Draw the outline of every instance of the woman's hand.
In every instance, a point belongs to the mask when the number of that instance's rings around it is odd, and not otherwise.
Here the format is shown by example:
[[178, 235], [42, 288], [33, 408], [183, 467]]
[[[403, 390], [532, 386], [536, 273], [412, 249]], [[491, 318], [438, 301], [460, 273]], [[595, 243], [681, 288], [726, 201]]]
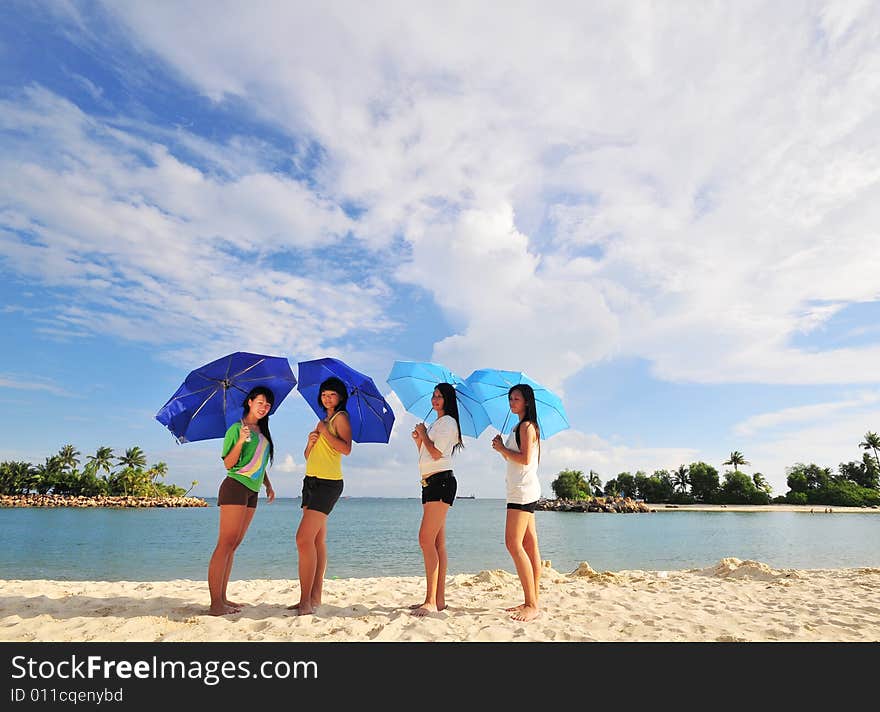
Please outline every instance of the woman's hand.
[[238, 443], [243, 443], [249, 441], [251, 432], [249, 426], [242, 424], [240, 431]]
[[320, 436], [318, 430], [314, 430], [309, 433], [308, 438], [308, 446], [314, 446]]
[[267, 501], [270, 503], [274, 501], [275, 497], [275, 493], [274, 489], [271, 485], [267, 483], [266, 486]]
[[504, 447], [501, 436], [500, 434], [496, 434], [492, 440], [491, 445], [493, 449], [499, 452], [503, 451]]

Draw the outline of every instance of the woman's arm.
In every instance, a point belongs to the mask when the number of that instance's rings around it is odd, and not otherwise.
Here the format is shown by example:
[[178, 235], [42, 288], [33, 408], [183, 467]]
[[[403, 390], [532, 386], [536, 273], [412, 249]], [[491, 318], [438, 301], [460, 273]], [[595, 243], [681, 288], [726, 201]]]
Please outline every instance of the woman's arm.
[[222, 459], [227, 470], [228, 470], [235, 466], [240, 457], [243, 445], [247, 438], [250, 434], [250, 430], [245, 426], [240, 429], [238, 439], [231, 449]]
[[334, 436], [329, 430], [323, 421], [319, 423], [317, 429], [320, 434], [324, 436], [332, 447], [343, 455], [349, 455], [351, 451], [351, 428], [348, 416], [345, 411], [340, 411], [334, 420], [337, 435]]
[[267, 472], [264, 476], [264, 482], [266, 489], [267, 499], [270, 504], [275, 498], [275, 493], [268, 476]]
[[493, 446], [505, 459], [522, 465], [526, 465], [530, 462], [534, 446], [536, 433], [534, 425], [528, 421], [523, 421], [518, 426], [520, 434], [521, 450], [519, 452], [506, 447], [501, 442], [500, 436], [496, 436], [497, 440], [497, 446], [493, 439]]
[[433, 440], [428, 436], [426, 427], [424, 423], [420, 423], [415, 426], [418, 435], [417, 439], [417, 445], [421, 444], [424, 445], [426, 450], [432, 458], [432, 459], [437, 460], [443, 457], [443, 451], [437, 448]]
[[304, 456], [305, 460], [307, 460], [312, 449], [317, 441], [319, 436], [319, 432], [316, 425], [316, 429], [310, 432], [307, 439], [307, 444], [304, 451]]

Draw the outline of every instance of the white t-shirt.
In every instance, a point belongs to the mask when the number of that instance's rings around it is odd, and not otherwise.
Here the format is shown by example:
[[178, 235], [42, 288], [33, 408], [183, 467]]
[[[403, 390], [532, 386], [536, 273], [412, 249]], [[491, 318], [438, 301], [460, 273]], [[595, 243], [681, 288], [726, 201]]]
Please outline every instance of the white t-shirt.
[[454, 418], [449, 415], [444, 415], [438, 419], [427, 428], [428, 438], [434, 443], [434, 447], [441, 451], [442, 455], [439, 459], [434, 459], [424, 444], [420, 445], [419, 452], [419, 463], [420, 475], [424, 477], [430, 474], [447, 470], [452, 470], [452, 450], [459, 440], [458, 426]]
[[[531, 460], [526, 466], [507, 459], [506, 486], [508, 503], [519, 504], [528, 504], [537, 501], [541, 495], [541, 488], [537, 473], [538, 465], [537, 443], [531, 449]], [[505, 445], [509, 449], [519, 452], [521, 451], [516, 442], [516, 431], [517, 425], [510, 433]]]

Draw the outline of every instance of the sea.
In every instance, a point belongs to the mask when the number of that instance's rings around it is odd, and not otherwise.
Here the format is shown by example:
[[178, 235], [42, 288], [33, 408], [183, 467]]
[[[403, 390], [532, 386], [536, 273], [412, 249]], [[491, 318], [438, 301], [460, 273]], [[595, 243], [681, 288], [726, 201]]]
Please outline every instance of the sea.
[[[666, 511], [634, 514], [535, 512], [541, 556], [559, 573], [573, 572], [584, 561], [597, 571], [694, 569], [712, 567], [725, 557], [754, 560], [776, 568], [820, 569], [827, 568], [880, 567], [880, 513], [708, 512]], [[216, 542], [219, 512], [215, 498], [207, 498], [208, 507], [124, 509], [94, 508], [0, 508], [0, 579], [35, 579], [121, 581], [203, 580]], [[340, 498], [328, 521], [328, 578], [365, 578], [381, 576], [424, 576], [423, 561], [417, 539], [422, 509], [418, 498]], [[500, 569], [516, 573], [504, 543], [505, 503], [504, 499], [457, 499], [447, 518], [448, 574], [469, 573]], [[269, 505], [262, 497], [251, 526], [235, 557], [232, 579], [297, 579], [295, 533], [301, 514], [299, 498], [280, 498]]]

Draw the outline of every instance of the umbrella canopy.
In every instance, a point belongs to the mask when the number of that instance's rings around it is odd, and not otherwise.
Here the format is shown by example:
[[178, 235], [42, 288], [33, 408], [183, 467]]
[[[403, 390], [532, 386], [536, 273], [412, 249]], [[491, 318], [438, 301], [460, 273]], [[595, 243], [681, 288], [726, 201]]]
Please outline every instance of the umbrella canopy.
[[436, 420], [436, 412], [432, 409], [431, 401], [436, 384], [443, 382], [451, 383], [456, 391], [460, 426], [462, 435], [477, 438], [490, 423], [489, 416], [468, 384], [446, 367], [433, 362], [395, 361], [386, 382], [390, 385], [401, 401], [407, 411], [419, 417], [427, 423]]
[[320, 384], [332, 375], [338, 378], [345, 384], [348, 395], [346, 410], [350, 419], [353, 441], [361, 443], [377, 442], [388, 443], [394, 420], [393, 411], [370, 377], [352, 368], [340, 360], [332, 358], [322, 358], [298, 363], [298, 390], [318, 417], [323, 419], [326, 414], [318, 403]]
[[507, 432], [518, 419], [509, 409], [508, 396], [509, 389], [514, 385], [522, 383], [529, 385], [533, 388], [536, 402], [538, 424], [540, 429], [541, 439], [546, 439], [570, 426], [560, 398], [521, 372], [492, 369], [481, 369], [474, 372], [465, 380], [486, 410], [492, 425], [502, 432]]
[[273, 414], [297, 382], [286, 358], [245, 352], [235, 352], [191, 371], [182, 384], [155, 416], [158, 421], [167, 427], [180, 443], [224, 437], [228, 427], [242, 417], [245, 398], [254, 386], [266, 386], [275, 396], [269, 415]]

